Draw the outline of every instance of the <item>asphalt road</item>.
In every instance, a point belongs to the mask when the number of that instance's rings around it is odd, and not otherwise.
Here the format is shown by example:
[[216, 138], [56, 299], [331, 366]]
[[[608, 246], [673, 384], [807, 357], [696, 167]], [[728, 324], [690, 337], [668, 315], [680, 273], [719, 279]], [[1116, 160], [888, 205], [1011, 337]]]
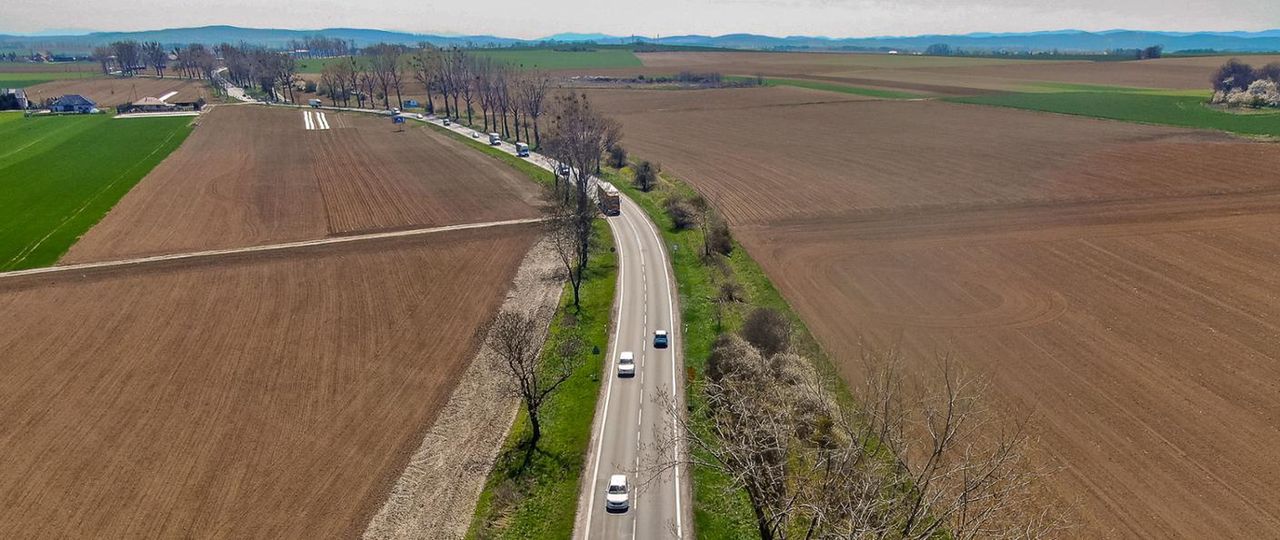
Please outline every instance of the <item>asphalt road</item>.
[[[660, 462], [674, 463], [676, 455], [656, 455], [655, 438], [661, 430], [674, 430], [674, 424], [668, 420], [673, 389], [678, 411], [683, 409], [683, 361], [681, 355], [681, 328], [677, 328], [677, 292], [668, 254], [658, 230], [639, 206], [623, 195], [620, 216], [607, 217], [619, 256], [619, 278], [614, 326], [603, 376], [603, 392], [598, 403], [574, 533], [575, 538], [590, 539], [639, 538], [682, 538], [690, 532], [690, 485], [685, 467], [668, 468], [663, 474], [654, 477], [654, 465]], [[612, 474], [626, 474], [632, 487], [630, 509], [617, 514], [605, 510], [605, 490]], [[617, 359], [622, 351], [633, 351], [637, 368], [635, 378], [617, 377]], [[654, 330], [667, 330], [671, 339], [668, 349], [653, 348]], [[555, 170], [555, 162], [534, 152], [527, 160], [549, 170]], [[474, 130], [453, 124], [448, 128], [469, 137]], [[505, 142], [497, 147], [514, 156], [515, 146]], [[487, 134], [479, 133], [479, 140], [487, 142]], [[428, 120], [437, 125], [443, 125], [439, 120]]]

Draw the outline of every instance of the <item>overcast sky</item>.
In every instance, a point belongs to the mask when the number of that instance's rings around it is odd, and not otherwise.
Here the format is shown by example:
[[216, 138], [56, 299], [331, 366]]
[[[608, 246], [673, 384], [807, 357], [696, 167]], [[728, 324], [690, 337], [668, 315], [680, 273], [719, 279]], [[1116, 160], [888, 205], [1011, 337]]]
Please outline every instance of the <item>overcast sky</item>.
[[69, 3], [51, 3], [46, 0], [4, 0], [0, 13], [0, 32], [30, 33], [51, 30], [138, 30], [224, 24], [252, 27], [315, 29], [330, 27], [372, 28], [427, 33], [486, 34], [532, 39], [560, 32], [598, 32], [620, 35], [722, 34], [744, 32], [774, 35], [820, 35], [846, 37], [1071, 29], [1098, 30], [1121, 28], [1147, 30], [1256, 30], [1280, 28], [1280, 0], [1233, 0], [1224, 3], [1201, 0], [641, 0], [355, 0], [218, 0], [193, 4], [166, 0], [85, 0]]

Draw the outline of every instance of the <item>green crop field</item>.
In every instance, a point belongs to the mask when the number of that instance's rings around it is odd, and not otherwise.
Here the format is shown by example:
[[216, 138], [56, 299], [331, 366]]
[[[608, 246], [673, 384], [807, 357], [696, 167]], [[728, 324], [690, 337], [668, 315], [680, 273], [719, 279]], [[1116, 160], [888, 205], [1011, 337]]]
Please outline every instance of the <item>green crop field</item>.
[[529, 69], [545, 69], [549, 70], [572, 69], [617, 68], [638, 67], [643, 65], [630, 49], [620, 48], [600, 48], [583, 51], [559, 51], [547, 48], [520, 49], [489, 49], [476, 51], [477, 54], [491, 58], [497, 61]]
[[24, 118], [21, 113], [0, 113], [0, 139], [6, 143], [0, 147], [0, 271], [52, 265], [85, 232], [96, 223], [142, 178], [184, 140], [191, 130], [189, 117], [118, 119], [105, 115]]
[[0, 88], [24, 88], [55, 80], [89, 78], [97, 76], [95, 72], [73, 71], [61, 71], [39, 72], [32, 71], [10, 72], [0, 71]]
[[954, 98], [949, 100], [957, 102], [1007, 107], [1135, 122], [1227, 131], [1241, 134], [1280, 137], [1280, 113], [1241, 114], [1223, 111], [1206, 106], [1207, 92], [1187, 91], [1173, 91], [1082, 85], [1041, 85], [1028, 88], [1028, 92]]
[[850, 94], [887, 99], [909, 99], [922, 97], [920, 95], [907, 92], [891, 90], [861, 87], [831, 82], [799, 79], [765, 78], [765, 84], [771, 86], [789, 86]]

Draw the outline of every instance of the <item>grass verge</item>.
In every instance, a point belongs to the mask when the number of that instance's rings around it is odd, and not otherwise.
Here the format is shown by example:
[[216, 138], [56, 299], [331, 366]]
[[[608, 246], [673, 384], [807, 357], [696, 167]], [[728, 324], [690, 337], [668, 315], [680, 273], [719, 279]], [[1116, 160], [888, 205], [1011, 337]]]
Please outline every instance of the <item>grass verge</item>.
[[24, 117], [20, 114], [0, 114], [0, 139], [7, 142], [0, 150], [0, 270], [12, 270], [50, 265], [56, 262], [80, 236], [100, 220], [133, 186], [183, 142], [192, 129], [190, 117], [143, 118], [116, 120], [107, 115]]
[[[751, 256], [735, 241], [733, 253], [724, 259], [729, 271], [724, 272], [705, 263], [701, 255], [704, 243], [703, 232], [697, 228], [677, 230], [662, 205], [665, 199], [672, 196], [688, 197], [697, 194], [693, 188], [674, 177], [664, 173], [657, 188], [647, 193], [633, 187], [631, 170], [607, 169], [603, 176], [643, 208], [659, 229], [668, 245], [673, 246], [671, 256], [679, 292], [682, 322], [685, 326], [682, 343], [687, 376], [687, 398], [692, 404], [702, 400], [700, 374], [704, 372], [715, 339], [721, 333], [737, 331], [750, 311], [758, 307], [773, 308], [787, 315], [793, 323], [793, 346], [797, 352], [811, 359], [827, 380], [835, 381], [838, 399], [851, 401], [849, 394], [817, 341]], [[746, 492], [735, 487], [727, 477], [712, 469], [695, 466], [692, 475], [694, 522], [698, 539], [727, 539], [760, 538]], [[743, 289], [745, 301], [724, 306], [717, 318], [716, 300], [721, 282], [725, 279], [722, 274], [730, 275]]]
[[[597, 220], [594, 226], [596, 248], [581, 290], [581, 314], [573, 311], [571, 286], [566, 284], [542, 351], [544, 357], [557, 351], [559, 342], [575, 333], [581, 336], [586, 346], [583, 363], [545, 406], [543, 413], [543, 436], [537, 453], [527, 468], [521, 468], [525, 451], [519, 446], [529, 435], [528, 415], [521, 409], [482, 491], [466, 538], [483, 539], [498, 538], [541, 539], [566, 538], [572, 533], [585, 458], [591, 438], [591, 429], [599, 392], [617, 279], [617, 259], [611, 234], [605, 220]], [[436, 125], [428, 123], [413, 125], [417, 129], [434, 129], [509, 165], [541, 184], [549, 186], [554, 182], [553, 174], [523, 159]]]
[[530, 435], [527, 417], [522, 408], [481, 494], [467, 537], [479, 539], [500, 538], [539, 539], [568, 538], [573, 529], [584, 459], [591, 439], [591, 428], [600, 387], [603, 361], [607, 346], [617, 273], [617, 260], [607, 223], [598, 219], [595, 224], [596, 248], [581, 290], [582, 313], [574, 314], [571, 288], [566, 285], [542, 352], [544, 358], [557, 352], [559, 342], [576, 333], [587, 343], [582, 364], [544, 408], [543, 437], [529, 467], [522, 468], [524, 449], [518, 445]]
[[1225, 131], [1244, 135], [1280, 137], [1280, 114], [1236, 114], [1211, 108], [1205, 105], [1207, 94], [1202, 92], [1179, 91], [1073, 85], [1061, 88], [1068, 91], [1046, 91], [1054, 88], [1044, 87], [1025, 93], [1011, 93], [951, 98], [947, 101], [1059, 113], [1133, 122]]

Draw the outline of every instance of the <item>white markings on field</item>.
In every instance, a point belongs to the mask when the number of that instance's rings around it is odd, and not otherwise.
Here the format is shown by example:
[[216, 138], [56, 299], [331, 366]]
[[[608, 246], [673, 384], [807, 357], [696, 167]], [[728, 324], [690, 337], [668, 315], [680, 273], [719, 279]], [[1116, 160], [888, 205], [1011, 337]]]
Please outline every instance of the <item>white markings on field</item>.
[[306, 130], [330, 130], [330, 125], [324, 112], [318, 111], [314, 111], [314, 117], [311, 110], [303, 110], [304, 126]]
[[177, 92], [179, 91], [172, 91], [158, 98], [162, 101], [166, 101], [170, 98], [179, 93]]

